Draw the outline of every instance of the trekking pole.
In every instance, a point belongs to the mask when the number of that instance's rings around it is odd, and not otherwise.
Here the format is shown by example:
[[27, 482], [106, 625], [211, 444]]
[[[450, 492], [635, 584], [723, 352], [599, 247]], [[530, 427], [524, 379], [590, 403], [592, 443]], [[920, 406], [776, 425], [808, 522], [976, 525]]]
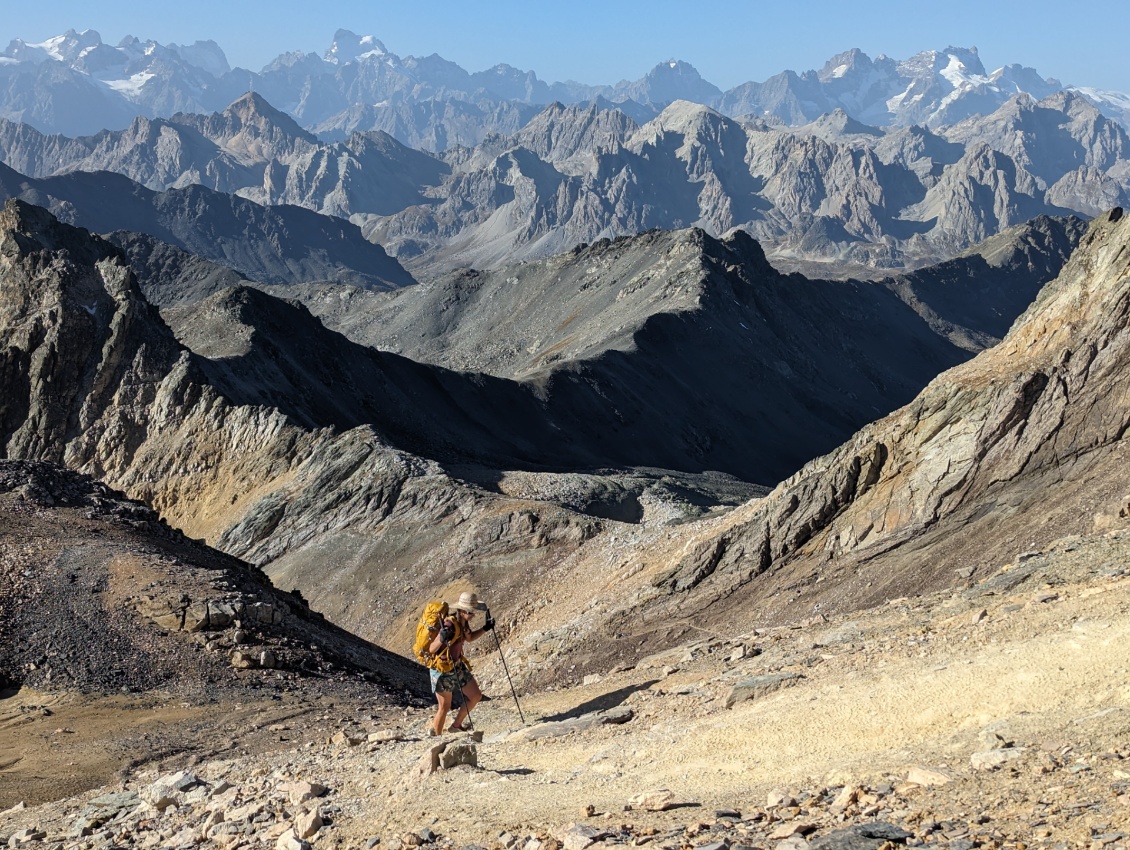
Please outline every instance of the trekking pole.
[[506, 664], [504, 655], [501, 649], [500, 641], [496, 632], [494, 632], [496, 643], [507, 679], [521, 719], [522, 725], [526, 725], [522, 711]]

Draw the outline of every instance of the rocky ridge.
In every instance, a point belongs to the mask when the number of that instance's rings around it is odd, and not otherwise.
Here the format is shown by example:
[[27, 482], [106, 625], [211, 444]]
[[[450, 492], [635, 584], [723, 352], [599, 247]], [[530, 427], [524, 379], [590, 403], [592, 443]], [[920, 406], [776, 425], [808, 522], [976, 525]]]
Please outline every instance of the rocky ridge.
[[[388, 256], [382, 248], [363, 239], [354, 225], [291, 206], [265, 207], [238, 197], [212, 191], [198, 185], [156, 193], [112, 172], [78, 173], [42, 180], [29, 179], [0, 163], [0, 197], [20, 199], [51, 210], [63, 221], [98, 232], [126, 231], [146, 235], [263, 283], [287, 283], [331, 280], [369, 288], [386, 289], [409, 285], [415, 281], [396, 260]], [[154, 249], [135, 245], [136, 237], [122, 236], [123, 246], [132, 251], [152, 254]]]

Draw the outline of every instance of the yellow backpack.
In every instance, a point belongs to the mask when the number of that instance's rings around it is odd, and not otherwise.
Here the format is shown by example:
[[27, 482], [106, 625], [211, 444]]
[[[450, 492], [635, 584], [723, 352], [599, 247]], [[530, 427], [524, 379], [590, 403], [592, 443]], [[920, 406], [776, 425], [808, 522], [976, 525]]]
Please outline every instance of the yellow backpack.
[[[454, 664], [450, 658], [447, 647], [442, 647], [437, 654], [433, 655], [428, 651], [449, 612], [447, 603], [440, 600], [433, 600], [426, 605], [418, 623], [413, 648], [414, 655], [421, 663], [430, 668], [436, 669], [443, 673], [451, 672], [454, 668]], [[460, 625], [456, 621], [457, 639]]]

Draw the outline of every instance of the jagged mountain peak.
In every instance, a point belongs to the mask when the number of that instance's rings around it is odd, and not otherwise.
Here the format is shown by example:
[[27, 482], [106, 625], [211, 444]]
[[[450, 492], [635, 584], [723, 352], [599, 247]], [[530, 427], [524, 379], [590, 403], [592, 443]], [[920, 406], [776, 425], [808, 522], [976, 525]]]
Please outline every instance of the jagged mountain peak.
[[880, 129], [852, 118], [842, 107], [838, 107], [831, 112], [826, 113], [810, 124], [797, 129], [801, 133], [812, 133], [828, 140], [850, 135], [862, 135], [876, 137], [882, 137], [885, 133]]
[[360, 36], [348, 29], [338, 29], [335, 33], [331, 46], [325, 51], [324, 61], [332, 64], [341, 65], [367, 59], [377, 59], [390, 54], [382, 42], [372, 35]]
[[79, 32], [72, 28], [63, 34], [38, 43], [30, 43], [18, 38], [12, 40], [2, 55], [20, 61], [40, 62], [50, 60], [65, 62], [74, 61], [85, 51], [102, 45], [101, 35], [95, 30], [89, 29]]
[[718, 126], [732, 124], [732, 120], [711, 107], [695, 102], [681, 99], [671, 102], [649, 125], [666, 131], [679, 132], [687, 132], [706, 125]]
[[[851, 49], [829, 58], [821, 70], [817, 72], [818, 78], [823, 82], [844, 78], [854, 72], [868, 70], [875, 64], [868, 55], [858, 48]], [[878, 61], [885, 59], [881, 54]]]
[[182, 60], [195, 67], [206, 71], [214, 77], [220, 78], [231, 70], [227, 57], [222, 49], [213, 39], [195, 41], [191, 44], [179, 45], [171, 42], [167, 47], [179, 56]]
[[0, 237], [3, 241], [2, 253], [8, 259], [64, 249], [73, 254], [78, 262], [94, 262], [113, 257], [125, 265], [117, 250], [109, 243], [81, 228], [76, 228], [61, 222], [45, 209], [17, 198], [10, 198], [5, 201], [0, 214]]
[[692, 65], [680, 60], [670, 59], [656, 65], [641, 79], [633, 83], [622, 82], [616, 87], [618, 97], [626, 97], [641, 103], [663, 105], [682, 99], [708, 104], [715, 104], [722, 96], [721, 90], [704, 79]]
[[981, 61], [976, 47], [968, 48], [960, 48], [951, 46], [941, 50], [931, 50], [923, 51], [898, 64], [899, 69], [910, 76], [919, 77], [941, 74], [947, 78], [959, 75], [972, 75], [984, 77], [988, 74]]
[[316, 136], [305, 130], [288, 114], [276, 108], [259, 93], [251, 91], [244, 94], [230, 104], [221, 114], [237, 119], [246, 125], [260, 125], [265, 122], [276, 125], [289, 135], [301, 136], [316, 142]]

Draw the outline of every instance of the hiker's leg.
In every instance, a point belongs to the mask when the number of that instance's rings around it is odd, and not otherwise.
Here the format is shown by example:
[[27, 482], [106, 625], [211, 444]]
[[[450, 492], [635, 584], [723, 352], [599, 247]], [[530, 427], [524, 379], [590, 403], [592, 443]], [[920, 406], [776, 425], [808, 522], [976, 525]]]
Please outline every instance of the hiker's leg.
[[453, 727], [461, 727], [470, 713], [482, 698], [482, 693], [475, 679], [472, 677], [463, 685], [462, 692], [465, 698], [464, 703], [460, 708], [453, 722]]
[[435, 694], [437, 701], [437, 710], [432, 725], [432, 729], [437, 737], [443, 733], [445, 719], [451, 708], [453, 695], [452, 691], [437, 691]]

